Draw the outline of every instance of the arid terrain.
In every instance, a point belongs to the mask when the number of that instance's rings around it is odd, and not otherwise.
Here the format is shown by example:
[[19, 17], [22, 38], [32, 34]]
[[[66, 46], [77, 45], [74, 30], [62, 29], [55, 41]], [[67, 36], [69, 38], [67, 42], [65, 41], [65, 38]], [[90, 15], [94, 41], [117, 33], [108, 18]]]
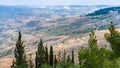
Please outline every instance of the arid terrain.
[[[75, 57], [77, 58], [77, 54], [80, 47], [87, 47], [88, 44], [87, 43], [89, 38], [89, 34], [91, 30], [94, 30], [98, 40], [98, 43], [99, 47], [103, 47], [106, 43], [107, 45], [108, 43], [107, 48], [110, 49], [109, 44], [104, 38], [104, 34], [107, 33], [108, 33], [108, 25], [109, 25], [111, 21], [113, 21], [116, 28], [120, 31], [120, 7], [102, 6], [57, 6], [57, 10], [56, 7], [49, 7], [33, 8], [21, 6], [0, 6], [0, 17], [1, 15], [0, 22], [0, 68], [9, 68], [9, 67], [12, 62], [13, 58], [14, 54], [13, 56], [14, 49], [18, 35], [18, 31], [21, 31], [22, 35], [22, 40], [24, 41], [26, 53], [27, 55], [32, 54], [34, 60], [34, 57], [37, 47], [39, 41], [42, 37], [45, 47], [46, 45], [49, 47], [52, 45], [54, 49], [54, 53], [57, 54], [66, 50], [67, 54], [71, 54], [70, 53], [73, 48], [75, 51]], [[99, 13], [102, 11], [104, 11], [104, 13]], [[78, 59], [75, 59], [76, 62], [76, 64]], [[106, 8], [109, 7], [111, 8]]]
[[[89, 37], [89, 33], [86, 33], [82, 35], [77, 35], [71, 36], [67, 37], [69, 36], [65, 37], [67, 36], [56, 37], [59, 38], [59, 42], [61, 39], [61, 42], [52, 44], [53, 47], [54, 45], [54, 53], [58, 55], [59, 51], [62, 52], [64, 51], [64, 48], [66, 50], [67, 54], [70, 54], [71, 49], [73, 49], [74, 47], [75, 53], [75, 57], [77, 58], [77, 55], [80, 47], [87, 47], [88, 44], [87, 44]], [[98, 41], [99, 47], [104, 47], [105, 44], [108, 45], [107, 48], [110, 49], [109, 43], [105, 40], [104, 35], [105, 33], [109, 33], [109, 31], [107, 30], [102, 30], [98, 31], [95, 31], [95, 35], [96, 35]], [[11, 63], [12, 63], [13, 60], [14, 59], [9, 56], [7, 56], [5, 57], [0, 59], [0, 65], [1, 67], [0, 68], [9, 68]], [[27, 47], [26, 45], [27, 53], [27, 54], [32, 53], [33, 55], [33, 61], [34, 59], [34, 54], [36, 50], [36, 46], [28, 45]], [[47, 44], [53, 42], [53, 41], [49, 42], [46, 42], [43, 44]], [[23, 34], [24, 39], [26, 37], [29, 37], [24, 35]], [[76, 64], [78, 59], [76, 59], [75, 58]], [[118, 29], [116, 30], [120, 32], [120, 29]], [[33, 38], [36, 39], [38, 38]], [[31, 41], [33, 41], [32, 39]], [[29, 40], [28, 42], [30, 42]]]

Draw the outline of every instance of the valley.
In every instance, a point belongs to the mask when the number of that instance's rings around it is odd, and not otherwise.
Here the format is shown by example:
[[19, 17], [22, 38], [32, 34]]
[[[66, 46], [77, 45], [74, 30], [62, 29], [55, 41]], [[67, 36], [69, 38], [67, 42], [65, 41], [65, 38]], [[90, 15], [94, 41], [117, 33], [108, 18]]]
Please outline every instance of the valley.
[[[43, 39], [44, 45], [45, 47], [46, 45], [49, 47], [52, 45], [55, 51], [54, 52], [54, 53], [58, 53], [60, 51], [64, 51], [64, 49], [68, 51], [66, 52], [69, 53], [71, 49], [75, 48], [75, 52], [76, 56], [74, 57], [77, 57], [77, 53], [80, 47], [87, 47], [88, 44], [87, 44], [89, 36], [89, 32], [92, 30], [94, 30], [97, 36], [99, 47], [101, 47], [105, 45], [105, 44], [109, 44], [109, 43], [105, 41], [104, 36], [105, 33], [108, 33], [108, 26], [112, 20], [114, 23], [114, 24], [119, 31], [120, 25], [120, 12], [119, 14], [120, 8], [117, 7], [117, 10], [111, 11], [113, 10], [109, 10], [107, 13], [103, 14], [95, 15], [99, 13], [96, 12], [102, 11], [98, 9], [107, 10], [106, 7], [112, 7], [110, 6], [63, 6], [49, 7], [33, 8], [21, 6], [11, 6], [13, 7], [5, 6], [0, 6], [0, 49], [0, 63], [4, 64], [11, 63], [9, 62], [3, 61], [7, 59], [10, 60], [13, 58], [13, 53], [16, 42], [16, 40], [18, 36], [18, 31], [21, 31], [23, 37], [22, 38], [22, 39], [24, 42], [27, 56], [29, 54], [35, 54], [38, 43], [41, 37]], [[75, 59], [76, 63], [78, 59]], [[109, 48], [111, 47], [107, 46], [109, 50]]]

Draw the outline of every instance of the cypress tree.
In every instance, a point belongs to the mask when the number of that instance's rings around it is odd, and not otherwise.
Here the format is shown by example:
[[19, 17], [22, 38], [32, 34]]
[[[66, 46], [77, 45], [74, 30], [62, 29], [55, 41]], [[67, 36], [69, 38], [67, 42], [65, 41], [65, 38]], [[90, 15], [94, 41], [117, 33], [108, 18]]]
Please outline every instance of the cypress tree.
[[15, 64], [13, 68], [17, 68], [21, 67], [24, 68], [28, 67], [28, 65], [26, 59], [25, 50], [24, 49], [25, 45], [23, 45], [23, 41], [21, 39], [22, 36], [20, 31], [19, 34], [18, 38], [14, 52], [15, 62], [14, 61]]
[[50, 59], [49, 63], [52, 67], [53, 65], [53, 47], [51, 45], [50, 50], [50, 58], [48, 59]]
[[72, 57], [71, 62], [74, 63], [74, 48], [72, 51]]
[[48, 49], [46, 44], [45, 51], [45, 58], [47, 65], [49, 61], [48, 60]]
[[66, 51], [64, 49], [63, 58], [63, 63], [65, 63], [66, 59]]
[[43, 45], [43, 43], [42, 39], [41, 39], [38, 45], [38, 49], [36, 53], [36, 58], [35, 63], [36, 61], [35, 65], [37, 65], [34, 67], [38, 68], [41, 68], [41, 65], [45, 63], [45, 53]]

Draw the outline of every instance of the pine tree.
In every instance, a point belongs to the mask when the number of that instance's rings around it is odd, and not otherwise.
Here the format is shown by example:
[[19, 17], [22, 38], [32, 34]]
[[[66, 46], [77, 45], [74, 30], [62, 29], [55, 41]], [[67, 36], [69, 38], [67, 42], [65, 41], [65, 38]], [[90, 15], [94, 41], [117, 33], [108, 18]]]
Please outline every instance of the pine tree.
[[87, 58], [89, 55], [89, 50], [86, 48], [81, 47], [79, 50], [79, 52], [78, 57], [80, 66], [81, 66], [86, 62]]
[[80, 49], [78, 59], [79, 57], [80, 66], [84, 68], [94, 68], [98, 65], [99, 61], [97, 63], [97, 59], [98, 61], [99, 59], [97, 55], [98, 48], [97, 47], [97, 40], [95, 35], [93, 31], [91, 31], [88, 42], [88, 48], [82, 48]]
[[15, 65], [13, 68], [17, 68], [21, 67], [24, 68], [28, 67], [28, 65], [26, 59], [25, 50], [24, 49], [25, 45], [23, 45], [23, 41], [21, 39], [22, 36], [20, 31], [19, 34], [18, 38], [14, 52], [15, 62], [14, 61]]
[[74, 48], [72, 51], [72, 57], [71, 62], [74, 63]]
[[95, 67], [100, 68], [104, 68], [103, 63], [107, 60], [109, 60], [110, 56], [110, 51], [107, 50], [106, 47], [98, 48], [97, 44], [97, 40], [95, 35], [93, 31], [90, 33], [90, 37], [88, 41], [88, 48], [84, 48], [82, 47], [79, 51], [78, 60], [79, 58], [80, 67], [83, 68], [97, 68]]
[[45, 64], [45, 53], [43, 43], [42, 39], [41, 39], [38, 45], [38, 49], [36, 53], [36, 58], [35, 63], [36, 67], [35, 65], [36, 68], [41, 68], [41, 65], [44, 64]]
[[111, 37], [115, 35], [117, 32], [115, 29], [115, 27], [113, 23], [112, 21], [109, 27], [109, 29]]
[[88, 41], [89, 49], [89, 51], [93, 52], [97, 52], [95, 51], [98, 50], [97, 41], [96, 37], [93, 31], [91, 31], [90, 36], [88, 37], [90, 37]]
[[50, 50], [50, 57], [49, 60], [50, 58], [49, 63], [52, 67], [53, 65], [53, 47], [51, 45]]
[[109, 27], [109, 29], [110, 33], [106, 33], [105, 35], [105, 39], [109, 42], [114, 53], [113, 57], [116, 58], [120, 57], [120, 40], [119, 42], [120, 38], [120, 32], [119, 32], [115, 30], [115, 25], [114, 27], [113, 23], [112, 21]]
[[97, 67], [95, 66], [100, 67], [99, 64], [100, 64], [99, 61], [100, 61], [98, 55], [97, 56], [98, 52], [97, 40], [95, 34], [93, 31], [91, 31], [88, 42], [89, 47], [87, 51], [90, 51], [85, 53], [88, 53], [85, 63], [85, 67], [88, 68], [94, 68]]

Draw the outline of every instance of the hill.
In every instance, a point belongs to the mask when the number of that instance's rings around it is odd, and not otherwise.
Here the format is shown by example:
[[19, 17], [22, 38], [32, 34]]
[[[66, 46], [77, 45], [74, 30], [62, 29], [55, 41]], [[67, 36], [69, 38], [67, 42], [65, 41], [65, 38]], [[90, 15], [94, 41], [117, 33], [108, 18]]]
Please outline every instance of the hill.
[[[55, 43], [53, 44], [54, 48], [54, 54], [55, 52], [57, 56], [59, 51], [62, 52], [63, 52], [65, 48], [68, 55], [69, 54], [72, 48], [73, 49], [74, 47], [75, 53], [75, 58], [77, 58], [78, 51], [80, 47], [87, 47], [88, 46], [87, 42], [88, 44], [89, 34], [90, 33], [86, 33], [82, 35], [76, 35], [70, 36], [66, 38], [65, 36], [60, 39], [62, 40], [58, 42], [60, 43]], [[97, 37], [99, 47], [102, 47], [106, 44], [110, 44], [107, 42], [106, 41], [104, 38], [104, 34], [110, 32], [107, 30], [101, 30], [99, 31], [95, 31], [95, 34]], [[12, 59], [14, 58], [11, 58], [7, 56], [1, 59], [0, 60], [1, 67], [3, 67], [8, 68], [12, 62]], [[27, 48], [30, 47], [30, 48], [26, 50], [28, 50], [27, 54], [32, 53], [33, 53], [33, 59], [34, 57], [34, 51], [36, 51], [36, 49], [35, 48], [28, 46], [27, 47]], [[111, 46], [107, 45], [107, 48], [110, 49], [110, 47]], [[120, 32], [120, 29], [118, 29], [116, 30]], [[76, 63], [78, 59], [75, 59]], [[30, 49], [31, 47], [33, 49]], [[23, 36], [25, 37], [24, 34]], [[46, 41], [45, 43], [47, 43]]]
[[[41, 37], [47, 43], [45, 44], [51, 45], [56, 44], [67, 39], [68, 38], [75, 35], [79, 35], [90, 32], [92, 30], [96, 30], [96, 31], [100, 30], [104, 30], [107, 29], [110, 22], [113, 21], [117, 29], [118, 27], [119, 29], [120, 15], [114, 11], [109, 14], [104, 15], [92, 16], [81, 16], [78, 14], [76, 14], [78, 12], [82, 11], [86, 13], [88, 13], [85, 11], [81, 9], [90, 10], [95, 10], [99, 8], [103, 8], [103, 6], [73, 6], [75, 5], [66, 7], [70, 9], [69, 10], [64, 8], [67, 6], [45, 7], [37, 8], [33, 8], [22, 6], [1, 6], [1, 14], [5, 14], [6, 17], [3, 16], [5, 15], [1, 15], [0, 26], [0, 53], [2, 54], [0, 57], [4, 57], [8, 55], [9, 55], [13, 54], [14, 47], [17, 37], [17, 32], [20, 31], [21, 31], [24, 37], [23, 38], [25, 42], [26, 46], [31, 46], [26, 48], [28, 53], [32, 53], [36, 51], [34, 50], [31, 51], [31, 47], [36, 48], [37, 43]], [[69, 11], [69, 15], [62, 16], [61, 14], [66, 13], [64, 14], [68, 13]], [[59, 10], [60, 13], [56, 13], [59, 12], [55, 10]], [[77, 9], [73, 11], [70, 11], [74, 9]], [[73, 13], [75, 13], [75, 14], [71, 15]], [[64, 9], [65, 11], [62, 10]], [[104, 7], [106, 7], [105, 5]], [[10, 14], [10, 18], [9, 16]], [[27, 14], [29, 15], [26, 15]], [[46, 15], [47, 14], [49, 15]]]
[[102, 15], [111, 14], [109, 13], [113, 11], [114, 12], [115, 11], [119, 13], [120, 15], [120, 7], [111, 7], [109, 8], [100, 9], [96, 11], [95, 11], [92, 13], [87, 14], [87, 16], [93, 16]]
[[[85, 16], [84, 13], [87, 13], [102, 8], [107, 6], [76, 6], [72, 5], [74, 6], [63, 6], [49, 7], [33, 8], [22, 6], [0, 6], [0, 16], [1, 14], [0, 23], [0, 59], [8, 58], [12, 58], [13, 56], [13, 52], [18, 34], [16, 33], [19, 31], [21, 31], [23, 35], [23, 38], [22, 38], [25, 43], [26, 47], [25, 49], [26, 49], [27, 54], [34, 54], [36, 50], [37, 44], [40, 38], [43, 38], [44, 43], [48, 45], [48, 47], [53, 44], [56, 54], [59, 50], [64, 51], [61, 49], [67, 49], [69, 54], [69, 49], [75, 48], [77, 53], [79, 47], [85, 45], [83, 46], [87, 46], [87, 42], [86, 39], [88, 39], [88, 34], [91, 30], [95, 30], [97, 32], [98, 38], [100, 41], [98, 42], [100, 46], [101, 45], [108, 44], [103, 40], [103, 34], [107, 31], [100, 31], [99, 33], [99, 30], [105, 30], [107, 29], [110, 22], [113, 21], [117, 29], [118, 28], [120, 27], [120, 14], [117, 12], [115, 12], [119, 10], [118, 9], [112, 12], [109, 12], [112, 10], [106, 11], [111, 13], [109, 13], [104, 15], [102, 14], [100, 14], [96, 16]], [[102, 43], [104, 44], [101, 44]]]

